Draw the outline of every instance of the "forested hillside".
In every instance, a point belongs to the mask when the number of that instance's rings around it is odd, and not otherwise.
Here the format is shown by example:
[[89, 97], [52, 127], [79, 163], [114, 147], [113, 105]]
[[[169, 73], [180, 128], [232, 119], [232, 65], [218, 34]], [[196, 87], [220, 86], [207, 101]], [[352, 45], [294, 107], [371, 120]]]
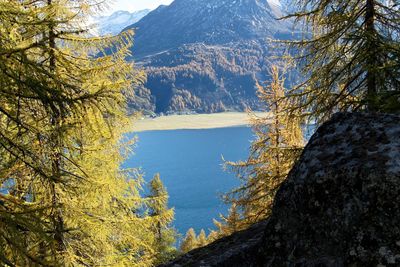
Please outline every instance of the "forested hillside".
[[135, 29], [135, 44], [133, 48], [135, 58], [139, 66], [144, 67], [148, 80], [131, 103], [131, 107], [138, 109], [150, 109], [156, 112], [194, 111], [199, 112], [219, 112], [229, 110], [244, 110], [248, 107], [255, 109], [262, 109], [256, 95], [256, 82], [269, 80], [268, 71], [274, 56], [277, 52], [271, 40], [278, 39], [292, 39], [297, 35], [290, 21], [280, 21], [276, 19], [284, 15], [283, 8], [279, 1], [240, 0], [216, 1], [175, 0], [170, 6], [162, 6], [152, 12], [137, 23], [127, 28]]
[[145, 86], [148, 90], [148, 99], [153, 100], [153, 108], [157, 112], [179, 111], [192, 110], [198, 112], [218, 112], [230, 110], [245, 110], [247, 106], [256, 109], [260, 109], [261, 105], [255, 94], [257, 81], [268, 80], [268, 67], [271, 63], [271, 57], [274, 53], [265, 45], [265, 41], [258, 41], [254, 40], [228, 44], [224, 46], [210, 46], [203, 44], [190, 44], [150, 58], [144, 64], [147, 75], [147, 81]]

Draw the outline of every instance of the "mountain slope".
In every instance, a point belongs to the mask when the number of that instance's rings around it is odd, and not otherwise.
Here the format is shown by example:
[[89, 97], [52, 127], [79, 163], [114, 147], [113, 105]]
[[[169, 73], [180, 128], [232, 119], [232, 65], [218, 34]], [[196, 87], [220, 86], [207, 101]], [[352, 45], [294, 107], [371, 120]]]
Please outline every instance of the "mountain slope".
[[176, 0], [168, 6], [161, 6], [138, 22], [128, 27], [136, 29], [135, 41], [137, 45], [135, 49], [136, 56], [146, 55], [159, 52], [185, 44], [201, 42], [207, 44], [223, 44], [236, 41], [267, 37], [279, 37], [279, 35], [290, 33], [289, 27], [288, 23], [275, 20], [282, 15], [278, 0], [210, 0], [206, 1], [202, 0]]
[[268, 79], [268, 68], [271, 56], [279, 52], [271, 47], [270, 39], [285, 39], [292, 38], [291, 23], [277, 20], [282, 14], [280, 0], [176, 0], [169, 6], [161, 6], [136, 23], [128, 27], [135, 29], [135, 44], [133, 51], [136, 61], [145, 68], [148, 75], [148, 80], [145, 86], [148, 90], [143, 88], [139, 89], [139, 96], [132, 101], [135, 108], [140, 108], [139, 102], [146, 102], [147, 108], [151, 105], [154, 112], [171, 112], [193, 110], [199, 112], [216, 112], [228, 110], [244, 110], [247, 106], [257, 110], [261, 108], [256, 96], [256, 82]]

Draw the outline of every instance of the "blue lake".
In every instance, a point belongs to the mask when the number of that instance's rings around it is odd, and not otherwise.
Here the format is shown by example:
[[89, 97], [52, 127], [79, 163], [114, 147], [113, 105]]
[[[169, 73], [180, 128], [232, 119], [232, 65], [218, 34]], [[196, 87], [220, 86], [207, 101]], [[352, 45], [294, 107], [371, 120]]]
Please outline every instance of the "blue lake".
[[250, 142], [254, 138], [251, 129], [246, 127], [226, 128], [195, 130], [150, 131], [137, 134], [139, 140], [134, 150], [135, 154], [125, 162], [124, 167], [140, 167], [145, 176], [145, 180], [150, 180], [155, 173], [159, 173], [170, 195], [169, 205], [175, 209], [175, 219], [174, 226], [182, 235], [192, 226], [198, 232], [202, 229], [214, 229], [213, 218], [219, 218], [219, 213], [226, 214], [228, 207], [221, 202], [220, 195], [239, 185], [239, 181], [234, 174], [223, 171], [223, 160], [235, 161], [247, 158]]

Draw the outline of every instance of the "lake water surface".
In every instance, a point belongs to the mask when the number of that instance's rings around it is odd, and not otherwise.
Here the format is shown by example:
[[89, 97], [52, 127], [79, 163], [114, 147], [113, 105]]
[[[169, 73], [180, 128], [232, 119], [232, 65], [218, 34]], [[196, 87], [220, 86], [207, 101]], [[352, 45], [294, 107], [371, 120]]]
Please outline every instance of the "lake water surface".
[[150, 180], [155, 173], [159, 173], [170, 195], [169, 205], [175, 208], [175, 227], [183, 235], [192, 226], [198, 232], [202, 229], [208, 230], [214, 228], [213, 218], [218, 218], [220, 213], [226, 214], [228, 207], [221, 202], [220, 195], [239, 185], [238, 179], [231, 173], [224, 172], [222, 166], [223, 162], [222, 155], [226, 160], [233, 161], [247, 158], [249, 146], [253, 136], [250, 128], [244, 127], [231, 127], [214, 129], [192, 130], [151, 131], [138, 133], [139, 141], [136, 145], [135, 154], [124, 163], [125, 167], [141, 167], [145, 175], [145, 180]]

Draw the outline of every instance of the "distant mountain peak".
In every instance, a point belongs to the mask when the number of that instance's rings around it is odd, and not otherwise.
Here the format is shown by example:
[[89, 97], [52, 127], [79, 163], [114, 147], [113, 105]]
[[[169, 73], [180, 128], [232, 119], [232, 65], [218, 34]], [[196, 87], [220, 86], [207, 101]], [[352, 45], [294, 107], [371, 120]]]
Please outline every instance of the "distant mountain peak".
[[290, 31], [288, 23], [276, 20], [283, 15], [281, 8], [281, 2], [277, 0], [176, 0], [168, 6], [162, 6], [150, 13], [140, 21], [128, 27], [136, 30], [135, 41], [136, 45], [135, 50], [135, 54], [139, 56], [156, 53], [190, 43], [221, 44], [245, 39], [264, 38], [273, 37]]
[[176, 0], [168, 6], [161, 6], [153, 11], [136, 23], [126, 28], [135, 30], [134, 45], [132, 49], [134, 58], [147, 74], [147, 81], [144, 86], [136, 90], [136, 97], [129, 103], [133, 109], [142, 109], [166, 113], [193, 111], [200, 112], [217, 112], [229, 110], [245, 110], [249, 107], [254, 110], [263, 108], [256, 95], [258, 81], [265, 81], [269, 79], [268, 72], [272, 59], [278, 52], [272, 48], [268, 40], [273, 39], [289, 39], [293, 38], [292, 22], [277, 20], [285, 13], [281, 10], [286, 10], [285, 0]]
[[114, 12], [108, 16], [100, 16], [94, 18], [95, 24], [97, 25], [96, 30], [96, 35], [114, 34], [118, 34], [120, 32], [126, 27], [138, 21], [148, 14], [152, 10], [146, 9], [142, 10], [131, 12], [123, 10], [119, 10]]

